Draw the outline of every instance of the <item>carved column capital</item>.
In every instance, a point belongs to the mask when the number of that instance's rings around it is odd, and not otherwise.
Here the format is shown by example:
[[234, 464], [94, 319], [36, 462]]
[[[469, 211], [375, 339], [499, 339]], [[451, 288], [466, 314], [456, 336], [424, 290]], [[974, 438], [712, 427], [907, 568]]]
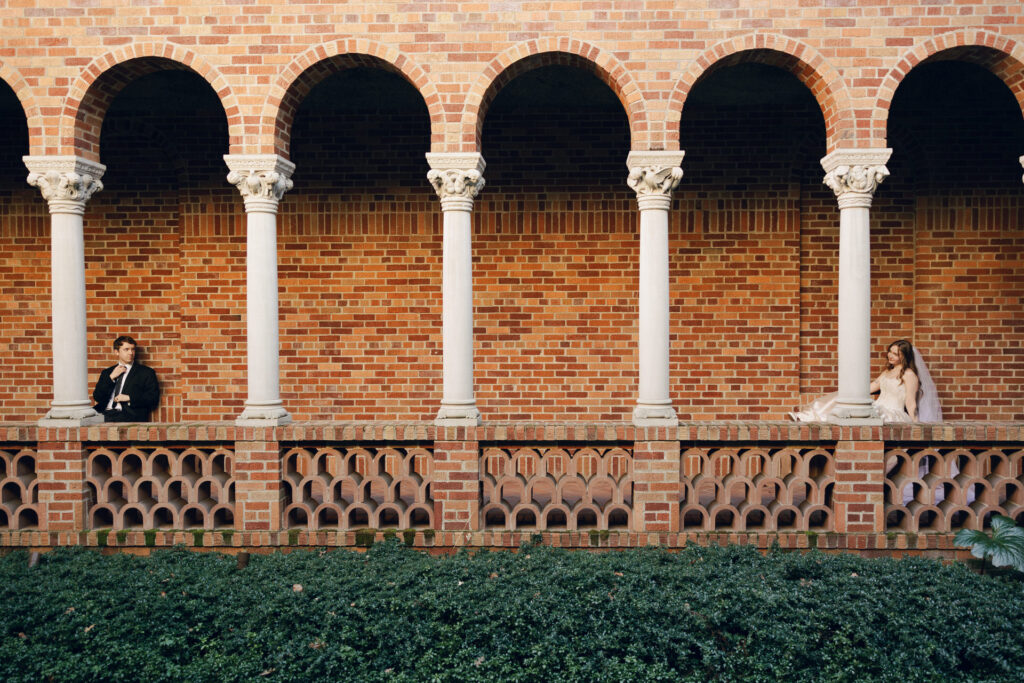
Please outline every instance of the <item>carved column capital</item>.
[[670, 209], [672, 192], [677, 188], [683, 176], [683, 171], [679, 166], [685, 153], [681, 151], [665, 152], [661, 151], [637, 152], [633, 151], [627, 156], [627, 167], [629, 171], [627, 178], [627, 185], [636, 192], [640, 210], [651, 208], [666, 210]]
[[426, 175], [441, 200], [452, 198], [467, 199], [472, 200], [484, 186], [485, 182], [481, 173], [474, 169], [448, 169], [444, 170], [432, 169]]
[[483, 188], [485, 184], [483, 174], [486, 164], [481, 154], [473, 153], [427, 153], [426, 158], [431, 168], [426, 177], [441, 200], [443, 210], [463, 210], [468, 211], [472, 209], [472, 201]]
[[224, 155], [224, 160], [230, 171], [226, 180], [238, 189], [243, 198], [247, 212], [256, 211], [276, 213], [278, 205], [284, 194], [294, 186], [291, 177], [295, 169], [295, 164], [277, 155]]
[[22, 159], [29, 171], [27, 179], [28, 184], [39, 189], [49, 205], [50, 213], [84, 214], [85, 205], [94, 193], [103, 189], [101, 178], [107, 168], [102, 164], [73, 156], [26, 156]]
[[840, 208], [862, 207], [866, 208], [870, 207], [873, 196], [879, 185], [890, 175], [885, 165], [893, 150], [887, 149], [838, 149], [820, 160], [826, 174], [823, 181], [836, 195]]

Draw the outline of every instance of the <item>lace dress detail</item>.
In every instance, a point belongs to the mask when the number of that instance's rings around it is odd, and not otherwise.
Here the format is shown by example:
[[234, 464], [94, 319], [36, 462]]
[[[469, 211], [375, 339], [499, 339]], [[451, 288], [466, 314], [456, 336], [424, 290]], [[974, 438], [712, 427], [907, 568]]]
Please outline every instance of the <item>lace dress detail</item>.
[[884, 422], [911, 422], [910, 416], [906, 411], [906, 384], [897, 377], [890, 377], [884, 374], [879, 379], [880, 394], [873, 404], [875, 409]]

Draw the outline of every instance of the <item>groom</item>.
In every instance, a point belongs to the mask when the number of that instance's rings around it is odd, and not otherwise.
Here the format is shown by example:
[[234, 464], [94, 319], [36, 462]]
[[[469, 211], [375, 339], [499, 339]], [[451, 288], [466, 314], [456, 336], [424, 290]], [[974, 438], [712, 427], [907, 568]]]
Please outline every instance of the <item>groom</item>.
[[156, 407], [159, 400], [160, 391], [155, 372], [150, 368], [135, 362], [136, 342], [129, 336], [118, 336], [113, 345], [118, 360], [117, 364], [103, 370], [96, 385], [93, 395], [96, 411], [104, 415], [104, 422], [144, 422], [149, 421], [150, 412]]

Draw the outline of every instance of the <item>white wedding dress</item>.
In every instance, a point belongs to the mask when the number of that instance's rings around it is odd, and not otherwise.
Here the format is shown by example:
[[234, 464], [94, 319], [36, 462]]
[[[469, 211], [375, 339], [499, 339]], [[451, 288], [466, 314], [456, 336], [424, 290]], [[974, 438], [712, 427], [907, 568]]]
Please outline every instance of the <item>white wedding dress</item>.
[[879, 396], [873, 403], [873, 407], [877, 415], [886, 423], [912, 422], [911, 416], [906, 412], [906, 384], [898, 377], [893, 377], [883, 374], [879, 379], [879, 385], [880, 389]]
[[[886, 423], [909, 423], [914, 421], [906, 411], [906, 385], [897, 377], [893, 377], [883, 374], [879, 380], [879, 396], [872, 404], [875, 414]], [[942, 413], [935, 384], [921, 355], [915, 346], [914, 353], [918, 372], [919, 386], [917, 400], [919, 421], [929, 423], [942, 422]], [[835, 406], [838, 393], [833, 393], [820, 397], [799, 411], [788, 413], [792, 420], [804, 422], [827, 422]]]
[[[906, 413], [906, 386], [897, 378], [890, 378], [883, 376], [880, 381], [880, 391], [879, 396], [872, 404], [874, 414], [886, 423], [904, 423], [912, 421], [910, 415]], [[788, 414], [791, 419], [802, 422], [828, 422], [837, 401], [838, 393], [833, 393], [820, 397], [800, 410]]]

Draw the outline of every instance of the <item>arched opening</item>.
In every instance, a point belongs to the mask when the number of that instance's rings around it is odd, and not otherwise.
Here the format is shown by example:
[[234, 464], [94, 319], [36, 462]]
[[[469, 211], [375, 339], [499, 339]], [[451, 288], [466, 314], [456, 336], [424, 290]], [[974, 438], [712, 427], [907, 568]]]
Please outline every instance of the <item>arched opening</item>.
[[288, 510], [285, 521], [285, 527], [289, 529], [304, 529], [308, 527], [309, 521], [308, 511], [304, 507], [295, 506]]
[[102, 508], [94, 508], [92, 514], [92, 529], [108, 528], [113, 526], [113, 513], [108, 509], [104, 507]]
[[527, 528], [527, 529], [536, 527], [537, 521], [535, 511], [528, 509], [522, 509], [517, 512], [515, 519], [515, 528], [520, 529]]
[[123, 515], [123, 521], [122, 528], [126, 529], [135, 528], [142, 528], [144, 524], [144, 520], [142, 511], [135, 507], [129, 507], [124, 510]]
[[[291, 159], [296, 165], [293, 188], [282, 202], [278, 220], [281, 362], [288, 372], [310, 380], [282, 386], [282, 399], [299, 419], [377, 419], [383, 412], [400, 419], [431, 419], [440, 399], [436, 381], [440, 377], [441, 273], [442, 218], [439, 201], [426, 178], [429, 168], [424, 155], [430, 147], [430, 117], [421, 94], [388, 63], [364, 56], [342, 55], [311, 66], [293, 85], [288, 100], [299, 99], [291, 132]], [[423, 400], [436, 394], [438, 401]]]
[[[813, 392], [834, 381], [833, 356], [824, 354], [835, 345], [835, 331], [815, 329], [802, 337], [799, 322], [808, 311], [832, 319], [836, 298], [834, 261], [838, 235], [835, 198], [822, 184], [823, 172], [819, 161], [826, 151], [825, 121], [815, 96], [795, 74], [800, 66], [793, 57], [765, 49], [740, 52], [713, 66], [693, 86], [682, 109], [679, 144], [685, 152], [683, 178], [676, 192], [670, 226], [670, 254], [673, 393], [678, 411], [698, 419], [777, 419], [800, 403], [801, 392]], [[801, 264], [801, 255], [813, 257]]]
[[234, 519], [232, 510], [228, 508], [219, 508], [214, 513], [214, 528], [219, 529], [231, 529], [234, 525]]
[[[872, 324], [877, 337], [875, 349], [901, 336], [911, 338], [923, 354], [937, 386], [945, 420], [1019, 420], [1024, 418], [1024, 398], [1019, 391], [1019, 374], [1014, 371], [1020, 339], [1019, 321], [1024, 315], [1024, 290], [1017, 258], [1024, 246], [1024, 188], [1019, 158], [1024, 154], [1024, 117], [1012, 92], [1001, 79], [976, 62], [995, 51], [975, 47], [942, 52], [921, 63], [907, 74], [893, 96], [888, 122], [888, 144], [893, 150], [888, 181], [872, 209], [872, 223], [893, 225], [873, 241], [873, 272], [904, 271], [903, 280], [890, 286], [872, 279]], [[914, 322], [912, 331], [904, 321], [902, 327], [889, 318]]]
[[608, 529], [627, 529], [629, 526], [629, 515], [628, 511], [620, 508], [618, 508], [611, 511], [608, 515]]
[[409, 511], [409, 528], [426, 528], [430, 526], [431, 513], [426, 508], [420, 507], [415, 507]]
[[506, 517], [504, 511], [498, 508], [491, 508], [485, 513], [484, 526], [486, 528], [504, 528], [506, 524]]
[[596, 512], [590, 509], [581, 509], [577, 515], [576, 528], [581, 530], [597, 528], [598, 524], [598, 518]]
[[701, 510], [693, 509], [689, 509], [683, 514], [682, 525], [683, 529], [700, 530], [704, 527], [705, 514]]
[[348, 529], [354, 529], [366, 527], [369, 525], [369, 518], [367, 512], [361, 508], [356, 508], [349, 511], [348, 516]]
[[18, 512], [18, 526], [19, 530], [28, 530], [35, 529], [39, 526], [38, 513], [35, 509], [29, 508], [24, 508]]
[[[540, 54], [515, 70], [519, 75], [502, 84], [488, 107], [481, 134], [486, 186], [474, 203], [474, 276], [477, 402], [490, 419], [625, 419], [631, 409], [621, 397], [635, 393], [636, 273], [638, 252], [635, 194], [626, 185], [630, 133], [627, 116], [616, 94], [580, 60], [567, 58], [553, 64]], [[532, 340], [527, 346], [518, 341], [526, 336]]]
[[329, 507], [323, 507], [317, 514], [317, 528], [321, 530], [339, 527], [339, 518], [338, 511]]
[[546, 517], [546, 528], [550, 530], [553, 529], [566, 529], [568, 521], [566, 514], [562, 509], [552, 509], [547, 512]]
[[153, 527], [157, 529], [165, 529], [174, 528], [175, 524], [174, 514], [171, 509], [164, 507], [158, 507], [153, 513]]
[[205, 515], [202, 510], [196, 507], [189, 507], [182, 515], [182, 525], [184, 529], [188, 529], [203, 528], [205, 525]]
[[[105, 188], [90, 199], [85, 218], [85, 255], [89, 334], [89, 367], [110, 365], [112, 337], [120, 333], [137, 335], [137, 360], [156, 369], [161, 385], [160, 407], [151, 416], [153, 420], [178, 421], [184, 413], [196, 419], [219, 419], [224, 415], [222, 403], [211, 404], [211, 394], [221, 400], [245, 389], [230, 381], [232, 367], [246, 362], [242, 342], [214, 345], [192, 344], [194, 338], [244, 339], [244, 303], [232, 299], [231, 291], [244, 291], [244, 233], [231, 223], [243, 210], [237, 191], [226, 183], [223, 156], [228, 150], [227, 118], [219, 98], [205, 79], [181, 64], [158, 58], [141, 58], [117, 65], [94, 82], [81, 107], [106, 107], [92, 113], [102, 118], [99, 143], [100, 161], [108, 167], [102, 179]], [[240, 405], [245, 395], [237, 394]]]
[[27, 169], [21, 158], [29, 153], [29, 130], [24, 109], [13, 89], [4, 81], [0, 80], [0, 170], [0, 249], [0, 282], [5, 293], [0, 299], [0, 317], [4, 322], [0, 332], [0, 365], [12, 369], [17, 375], [0, 387], [0, 417], [12, 421], [27, 421], [37, 419], [46, 413], [53, 389], [49, 363], [19, 363], [17, 359], [26, 357], [30, 349], [41, 358], [50, 358], [51, 342], [49, 328], [38, 324], [51, 314], [50, 291], [49, 286], [40, 286], [40, 278], [49, 284], [50, 258], [49, 214], [39, 190], [26, 184]]
[[378, 520], [379, 519], [378, 527], [383, 528], [388, 527], [392, 527], [392, 528], [400, 526], [400, 519], [398, 511], [391, 507], [381, 508], [378, 514], [379, 515]]

